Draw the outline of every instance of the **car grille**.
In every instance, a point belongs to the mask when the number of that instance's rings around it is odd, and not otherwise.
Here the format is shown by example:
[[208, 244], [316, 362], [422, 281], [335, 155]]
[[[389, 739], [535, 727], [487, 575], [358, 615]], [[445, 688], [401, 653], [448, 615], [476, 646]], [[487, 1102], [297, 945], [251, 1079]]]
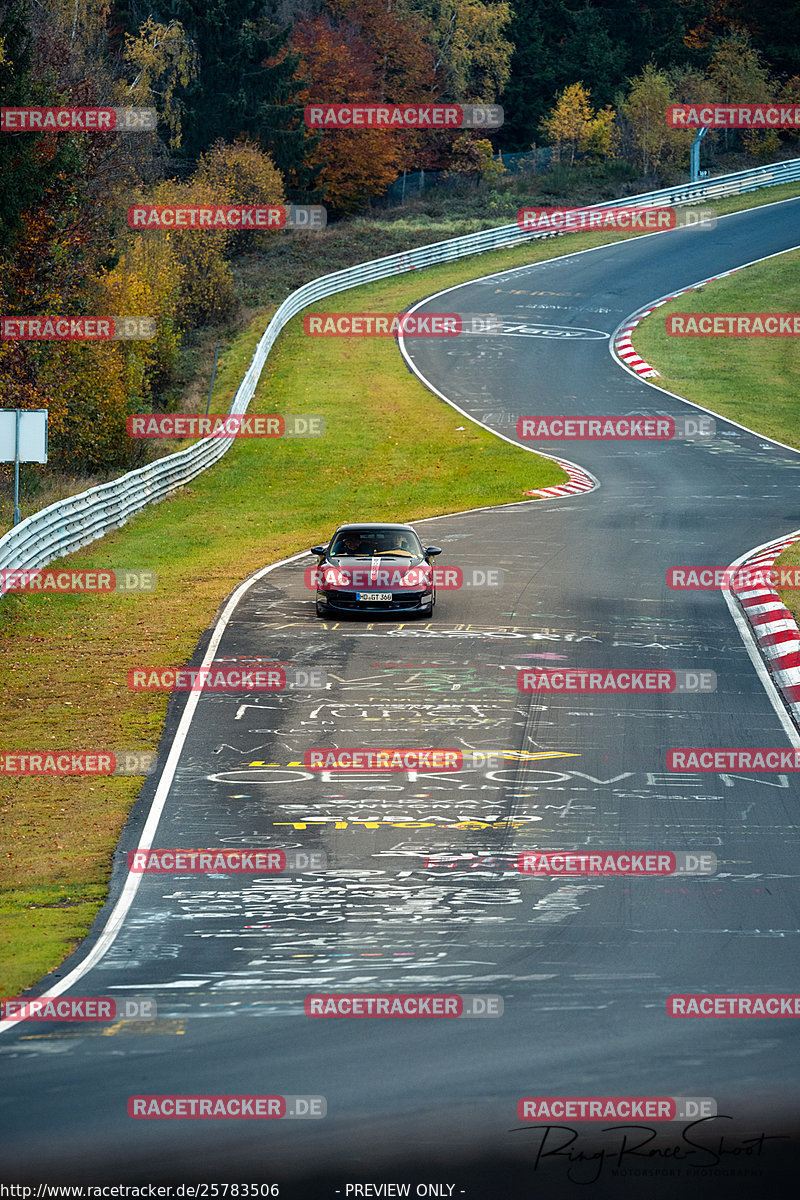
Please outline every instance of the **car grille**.
[[372, 605], [357, 601], [355, 591], [338, 591], [328, 595], [329, 602], [339, 608], [350, 608], [356, 610], [362, 610], [367, 607], [373, 607], [376, 611], [415, 608], [420, 604], [420, 594], [413, 594], [409, 596], [401, 595], [395, 595], [391, 602], [377, 602]]

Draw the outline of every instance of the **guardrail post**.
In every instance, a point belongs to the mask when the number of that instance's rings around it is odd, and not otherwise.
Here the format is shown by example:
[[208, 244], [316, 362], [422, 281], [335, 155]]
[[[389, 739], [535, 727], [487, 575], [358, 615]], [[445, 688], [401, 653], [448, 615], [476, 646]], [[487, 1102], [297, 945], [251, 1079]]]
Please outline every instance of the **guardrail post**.
[[19, 449], [21, 411], [18, 407], [15, 411], [15, 456], [14, 479], [14, 500], [13, 525], [16, 526], [21, 522], [21, 511], [19, 505], [19, 468], [20, 466]]

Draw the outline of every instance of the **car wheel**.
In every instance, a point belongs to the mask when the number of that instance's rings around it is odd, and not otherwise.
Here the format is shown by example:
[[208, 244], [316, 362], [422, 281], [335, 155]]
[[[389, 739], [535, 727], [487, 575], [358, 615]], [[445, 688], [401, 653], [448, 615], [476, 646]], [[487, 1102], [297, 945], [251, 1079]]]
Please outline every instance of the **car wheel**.
[[327, 610], [326, 606], [317, 601], [315, 606], [316, 610], [316, 616], [322, 618], [327, 615]]

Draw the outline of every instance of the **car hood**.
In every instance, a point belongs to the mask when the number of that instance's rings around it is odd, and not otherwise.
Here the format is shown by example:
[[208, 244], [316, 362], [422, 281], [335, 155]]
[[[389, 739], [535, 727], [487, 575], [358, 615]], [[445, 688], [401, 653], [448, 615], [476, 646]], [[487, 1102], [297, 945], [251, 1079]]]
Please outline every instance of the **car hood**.
[[[412, 558], [401, 557], [379, 557], [379, 562], [381, 569], [402, 570], [426, 564], [426, 560], [421, 556], [416, 556]], [[365, 556], [358, 557], [348, 556], [326, 556], [322, 564], [328, 563], [340, 568], [369, 568], [373, 562], [372, 558]]]
[[433, 566], [419, 556], [412, 560], [404, 559], [381, 558], [377, 560], [344, 556], [331, 559], [325, 558], [317, 569], [326, 587], [338, 590], [381, 590], [385, 591], [426, 590], [433, 583]]

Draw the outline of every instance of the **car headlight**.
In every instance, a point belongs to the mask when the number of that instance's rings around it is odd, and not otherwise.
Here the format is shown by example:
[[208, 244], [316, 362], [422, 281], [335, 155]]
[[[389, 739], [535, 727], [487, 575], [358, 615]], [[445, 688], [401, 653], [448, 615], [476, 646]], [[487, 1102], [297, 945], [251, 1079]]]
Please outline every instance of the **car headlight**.
[[413, 591], [421, 589], [430, 589], [432, 586], [432, 577], [430, 568], [424, 566], [410, 567], [402, 578], [401, 585], [404, 590]]
[[342, 569], [329, 566], [322, 571], [321, 587], [332, 589], [337, 587], [344, 588], [350, 586], [350, 579], [347, 571]]

